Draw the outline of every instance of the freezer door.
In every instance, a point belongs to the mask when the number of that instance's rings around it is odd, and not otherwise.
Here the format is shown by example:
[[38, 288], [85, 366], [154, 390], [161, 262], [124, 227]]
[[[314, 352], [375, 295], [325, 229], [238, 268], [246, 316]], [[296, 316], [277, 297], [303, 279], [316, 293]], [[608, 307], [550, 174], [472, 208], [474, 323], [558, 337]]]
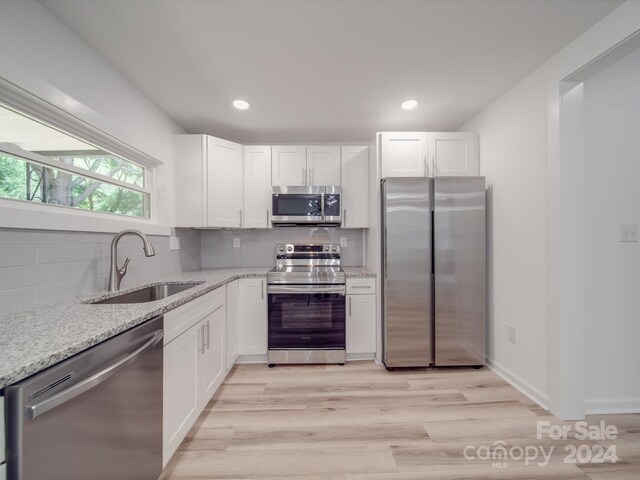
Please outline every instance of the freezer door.
[[383, 334], [384, 363], [388, 368], [401, 367], [425, 367], [433, 364], [432, 319], [432, 266], [431, 243], [432, 179], [424, 178], [387, 178], [382, 181], [383, 287]]
[[436, 177], [434, 186], [435, 204], [434, 227], [435, 289], [435, 366], [469, 366], [484, 365], [486, 356], [486, 259], [485, 236], [485, 177]]

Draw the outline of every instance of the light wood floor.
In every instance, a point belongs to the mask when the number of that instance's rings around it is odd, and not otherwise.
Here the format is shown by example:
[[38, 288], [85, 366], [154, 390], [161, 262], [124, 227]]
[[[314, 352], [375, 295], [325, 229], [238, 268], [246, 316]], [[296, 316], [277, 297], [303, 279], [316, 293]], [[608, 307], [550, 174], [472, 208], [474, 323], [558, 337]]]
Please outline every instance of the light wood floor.
[[[536, 439], [536, 421], [544, 420], [562, 424], [488, 370], [405, 370], [390, 372], [370, 362], [358, 362], [340, 366], [283, 366], [270, 369], [265, 365], [241, 365], [234, 368], [165, 470], [165, 480], [208, 479], [299, 480], [552, 479], [615, 480], [640, 479], [640, 415], [589, 417], [588, 422], [595, 423], [602, 419], [618, 427], [619, 437], [613, 442], [600, 442], [604, 447], [615, 442], [619, 458], [616, 464], [571, 465], [564, 462], [566, 444], [595, 446], [594, 441]], [[494, 446], [501, 440], [509, 448], [513, 446], [555, 446], [549, 465], [543, 467], [509, 459], [506, 468], [494, 467], [491, 460], [467, 460], [462, 453], [466, 446]]]

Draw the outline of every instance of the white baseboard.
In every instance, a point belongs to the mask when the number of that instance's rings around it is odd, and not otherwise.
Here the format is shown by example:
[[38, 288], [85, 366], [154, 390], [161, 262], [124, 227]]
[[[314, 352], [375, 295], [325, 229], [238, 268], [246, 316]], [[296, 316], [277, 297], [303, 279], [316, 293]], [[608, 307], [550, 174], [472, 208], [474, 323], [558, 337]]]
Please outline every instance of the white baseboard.
[[497, 363], [492, 359], [487, 359], [487, 366], [499, 376], [510, 384], [531, 400], [537, 404], [543, 409], [548, 410], [548, 397], [543, 393], [507, 369]]
[[362, 354], [346, 354], [346, 360], [349, 361], [373, 360], [376, 354], [372, 353], [364, 353]]
[[640, 413], [640, 398], [608, 398], [606, 399], [589, 399], [585, 400], [585, 413], [588, 415], [603, 414], [636, 414]]

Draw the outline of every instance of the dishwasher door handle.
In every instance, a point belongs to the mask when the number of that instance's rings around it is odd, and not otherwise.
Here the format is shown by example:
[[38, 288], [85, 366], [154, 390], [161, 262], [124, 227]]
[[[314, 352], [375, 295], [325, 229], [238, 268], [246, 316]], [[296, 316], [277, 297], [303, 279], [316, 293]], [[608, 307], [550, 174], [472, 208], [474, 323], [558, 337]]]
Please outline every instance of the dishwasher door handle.
[[110, 378], [141, 354], [148, 349], [158, 344], [163, 337], [163, 330], [157, 330], [152, 335], [143, 345], [117, 362], [99, 372], [71, 387], [57, 394], [42, 402], [32, 405], [26, 407], [28, 419], [33, 419], [92, 389]]

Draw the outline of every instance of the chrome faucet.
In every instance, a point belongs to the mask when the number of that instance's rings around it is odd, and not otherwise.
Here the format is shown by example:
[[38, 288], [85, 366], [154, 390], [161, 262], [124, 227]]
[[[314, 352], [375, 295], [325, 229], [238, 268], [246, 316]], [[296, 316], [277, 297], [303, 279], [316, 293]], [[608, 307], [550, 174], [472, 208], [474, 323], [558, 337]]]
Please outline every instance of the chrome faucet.
[[121, 268], [118, 268], [117, 263], [117, 246], [120, 239], [124, 236], [130, 234], [136, 235], [142, 239], [144, 252], [146, 257], [150, 257], [155, 255], [155, 251], [151, 242], [145, 234], [137, 230], [130, 229], [119, 232], [113, 239], [111, 245], [110, 273], [109, 284], [109, 291], [114, 291], [119, 290], [122, 279], [126, 274], [128, 265], [131, 259], [130, 257], [126, 257], [124, 264]]

